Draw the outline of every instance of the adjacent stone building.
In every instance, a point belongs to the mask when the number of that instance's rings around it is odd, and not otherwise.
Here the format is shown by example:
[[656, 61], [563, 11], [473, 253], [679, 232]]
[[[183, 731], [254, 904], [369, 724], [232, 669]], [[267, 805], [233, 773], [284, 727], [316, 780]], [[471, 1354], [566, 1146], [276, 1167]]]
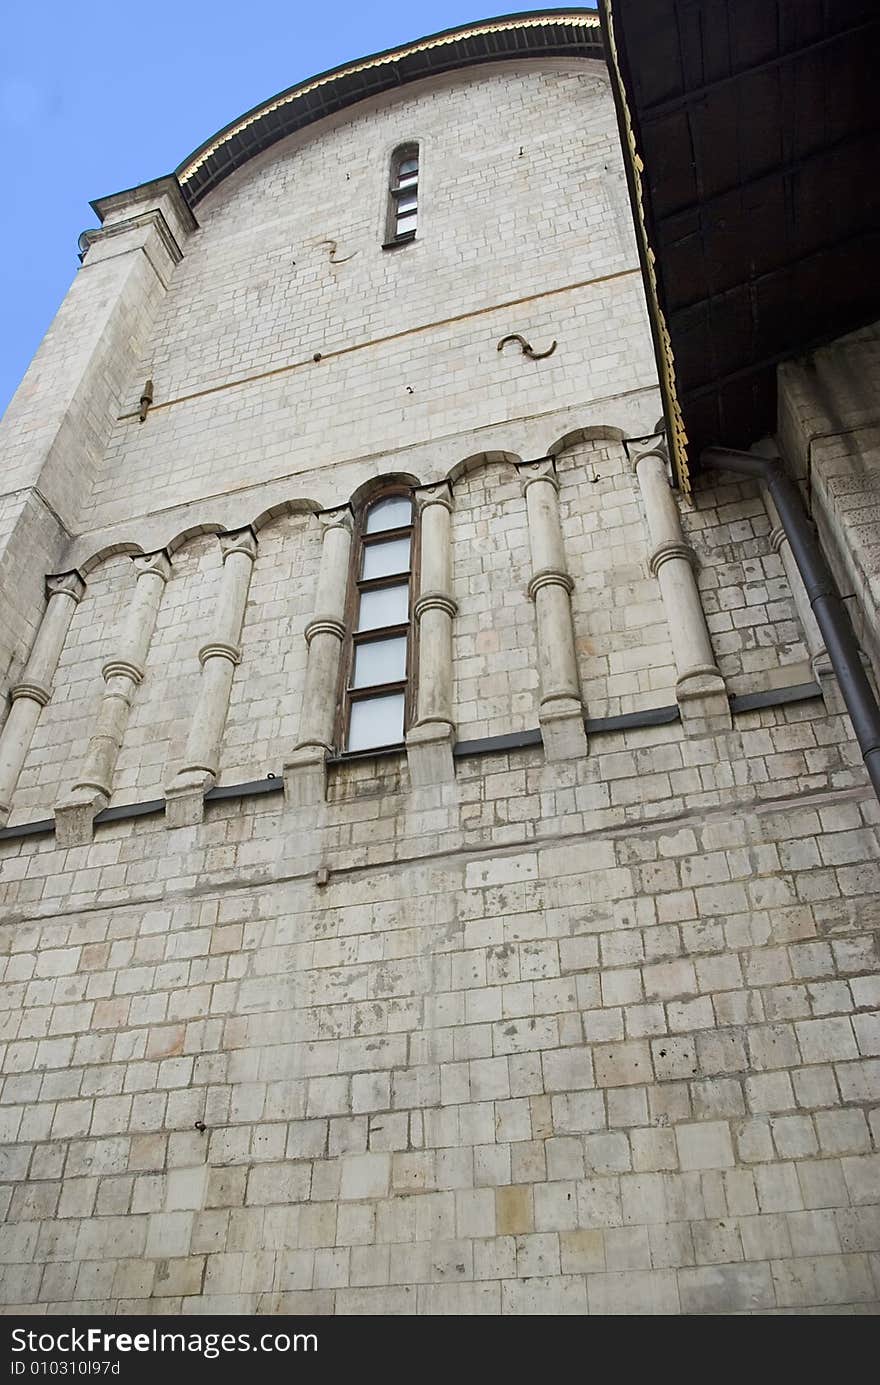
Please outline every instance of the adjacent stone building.
[[[568, 11], [491, 21], [344, 67], [273, 99], [212, 139], [173, 175], [100, 200], [74, 284], [7, 414], [3, 430], [0, 806], [3, 1302], [16, 1312], [557, 1314], [872, 1311], [880, 1298], [877, 1079], [878, 811], [783, 532], [757, 486], [715, 476], [678, 492], [657, 430], [661, 404], [615, 113], [595, 15]], [[812, 404], [791, 367], [785, 433], [793, 439]]]

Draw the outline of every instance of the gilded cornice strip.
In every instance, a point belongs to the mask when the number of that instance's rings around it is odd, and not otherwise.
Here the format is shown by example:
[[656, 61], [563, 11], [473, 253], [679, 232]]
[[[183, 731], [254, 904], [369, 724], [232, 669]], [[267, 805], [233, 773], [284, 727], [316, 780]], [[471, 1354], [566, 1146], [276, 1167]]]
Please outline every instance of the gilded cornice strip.
[[652, 318], [658, 347], [658, 369], [661, 389], [666, 405], [666, 414], [671, 424], [671, 435], [668, 441], [670, 455], [678, 482], [682, 490], [689, 494], [691, 490], [687, 448], [688, 441], [681, 408], [677, 397], [675, 363], [670, 335], [658, 297], [655, 256], [648, 239], [644, 210], [643, 180], [644, 165], [638, 151], [625, 89], [620, 70], [616, 45], [611, 0], [607, 0], [604, 7], [608, 45], [608, 64], [617, 87], [624, 122], [626, 142], [624, 157], [629, 159], [633, 175], [632, 181], [635, 194], [635, 220], [643, 254], [644, 274], [648, 311]]
[[471, 38], [518, 29], [529, 29], [564, 24], [574, 28], [599, 28], [598, 16], [594, 14], [581, 14], [561, 12], [528, 18], [509, 20], [497, 23], [488, 23], [429, 38], [362, 61], [353, 63], [277, 97], [245, 116], [205, 148], [177, 174], [180, 184], [186, 184], [210, 157], [227, 142], [267, 115], [306, 96], [320, 87], [377, 67], [397, 62], [409, 55], [430, 51], [436, 48], [465, 41]]

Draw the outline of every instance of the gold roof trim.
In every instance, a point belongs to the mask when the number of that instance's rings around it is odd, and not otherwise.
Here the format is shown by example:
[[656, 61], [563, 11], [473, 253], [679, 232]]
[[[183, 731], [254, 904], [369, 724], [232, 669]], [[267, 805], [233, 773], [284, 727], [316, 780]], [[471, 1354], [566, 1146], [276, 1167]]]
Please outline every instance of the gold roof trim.
[[408, 54], [422, 52], [470, 38], [512, 29], [545, 27], [562, 22], [573, 27], [599, 28], [598, 14], [581, 14], [562, 11], [538, 16], [509, 19], [501, 22], [483, 24], [424, 39], [367, 59], [349, 64], [270, 100], [239, 120], [208, 145], [177, 175], [181, 184], [188, 182], [208, 159], [229, 140], [266, 115], [309, 94], [322, 86], [348, 76], [397, 61]]
[[638, 151], [625, 89], [620, 70], [614, 32], [614, 23], [611, 0], [604, 0], [609, 66], [617, 89], [625, 127], [626, 143], [623, 155], [630, 158], [635, 196], [635, 220], [643, 254], [644, 277], [648, 310], [654, 324], [661, 392], [664, 398], [666, 416], [671, 426], [671, 435], [668, 439], [669, 453], [679, 485], [687, 495], [691, 492], [687, 445], [688, 441], [681, 409], [677, 396], [675, 362], [670, 335], [658, 297], [655, 254], [649, 243], [644, 213], [643, 181], [644, 165]]

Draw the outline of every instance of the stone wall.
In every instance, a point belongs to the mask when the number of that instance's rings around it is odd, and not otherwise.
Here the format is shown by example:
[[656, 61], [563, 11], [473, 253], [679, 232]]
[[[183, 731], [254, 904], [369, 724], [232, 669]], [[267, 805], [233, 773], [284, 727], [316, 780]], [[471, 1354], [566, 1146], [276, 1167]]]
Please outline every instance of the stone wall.
[[[877, 1311], [878, 1217], [878, 811], [830, 682], [817, 683], [770, 516], [756, 487], [715, 482], [681, 503], [646, 441], [660, 411], [608, 83], [594, 64], [546, 61], [476, 68], [362, 104], [277, 145], [226, 181], [187, 222], [166, 181], [110, 200], [73, 294], [11, 419], [27, 452], [25, 415], [56, 389], [64, 341], [86, 341], [56, 435], [73, 440], [63, 536], [21, 519], [34, 574], [74, 573], [50, 584], [46, 611], [11, 588], [14, 697], [0, 741], [0, 931], [0, 1195], [5, 1212], [0, 1299], [14, 1311], [517, 1313]], [[420, 685], [450, 718], [438, 755], [408, 736], [407, 748], [346, 760], [331, 725], [344, 621], [349, 518], [385, 477], [416, 491], [420, 556], [449, 580], [415, 630], [437, 686]], [[387, 157], [411, 138], [422, 148], [418, 240], [383, 251]], [[215, 767], [179, 786], [179, 769], [206, 728], [217, 732]], [[513, 331], [550, 356], [536, 362], [498, 339]], [[156, 393], [143, 424], [136, 408], [147, 375]], [[178, 251], [158, 256], [160, 211]], [[91, 303], [119, 275], [116, 305]], [[35, 444], [29, 477], [52, 467]]]
[[5, 1302], [38, 1310], [314, 1312], [742, 1312], [877, 1307], [869, 1257], [878, 1233], [875, 1082], [877, 1061], [877, 805], [865, 792], [844, 722], [818, 702], [740, 716], [734, 731], [714, 740], [683, 740], [677, 726], [596, 737], [587, 760], [547, 766], [539, 748], [462, 760], [453, 787], [409, 790], [403, 760], [338, 768], [321, 811], [282, 811], [279, 798], [213, 805], [201, 827], [168, 833], [159, 819], [100, 827], [94, 845], [61, 851], [48, 839], [5, 844], [2, 877], [4, 968]]

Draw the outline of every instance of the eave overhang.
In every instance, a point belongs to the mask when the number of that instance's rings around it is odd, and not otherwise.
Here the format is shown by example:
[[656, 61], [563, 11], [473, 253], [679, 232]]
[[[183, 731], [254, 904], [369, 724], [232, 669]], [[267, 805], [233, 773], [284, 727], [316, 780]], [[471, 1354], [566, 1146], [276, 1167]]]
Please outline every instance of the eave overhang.
[[673, 463], [685, 488], [704, 448], [711, 445], [747, 447], [776, 427], [776, 366], [880, 317], [880, 184], [875, 170], [880, 106], [874, 95], [880, 56], [880, 19], [873, 0], [606, 0], [599, 3], [623, 144]]

